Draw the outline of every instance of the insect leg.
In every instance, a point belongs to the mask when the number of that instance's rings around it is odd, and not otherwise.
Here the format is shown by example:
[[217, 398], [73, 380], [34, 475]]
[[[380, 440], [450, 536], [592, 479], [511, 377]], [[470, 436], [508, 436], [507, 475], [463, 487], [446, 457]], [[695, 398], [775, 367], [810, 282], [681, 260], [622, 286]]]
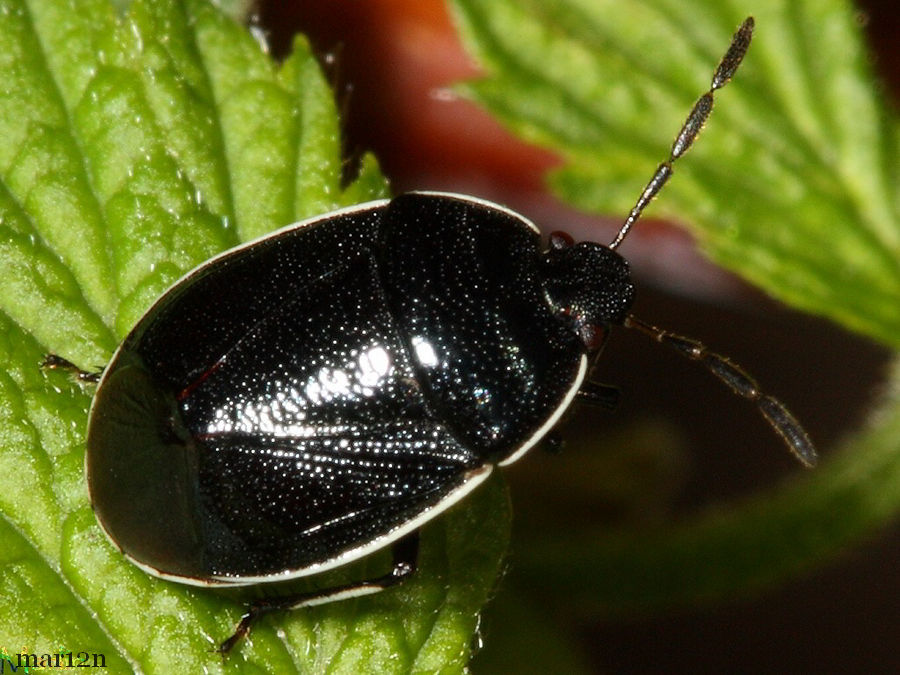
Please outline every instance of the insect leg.
[[51, 370], [55, 369], [69, 371], [79, 381], [93, 383], [99, 382], [103, 370], [98, 372], [84, 371], [68, 360], [54, 354], [46, 354], [40, 364], [41, 368]]
[[607, 409], [608, 410], [615, 410], [621, 397], [621, 392], [619, 388], [613, 385], [609, 385], [590, 381], [586, 381], [581, 386], [576, 395], [579, 401]]
[[232, 635], [218, 646], [218, 652], [225, 655], [248, 633], [259, 618], [272, 612], [287, 611], [379, 592], [400, 583], [408, 578], [416, 571], [419, 547], [419, 532], [415, 531], [394, 543], [392, 549], [393, 561], [391, 571], [382, 576], [316, 591], [281, 597], [260, 599], [253, 602], [241, 619]]
[[708, 370], [722, 381], [735, 393], [755, 403], [763, 416], [801, 463], [808, 467], [814, 466], [817, 461], [817, 453], [807, 433], [796, 419], [780, 401], [760, 390], [755, 380], [740, 367], [721, 355], [710, 351], [700, 342], [658, 328], [629, 315], [624, 322], [625, 327], [633, 328], [651, 337], [659, 342], [671, 346], [684, 356], [702, 363]]

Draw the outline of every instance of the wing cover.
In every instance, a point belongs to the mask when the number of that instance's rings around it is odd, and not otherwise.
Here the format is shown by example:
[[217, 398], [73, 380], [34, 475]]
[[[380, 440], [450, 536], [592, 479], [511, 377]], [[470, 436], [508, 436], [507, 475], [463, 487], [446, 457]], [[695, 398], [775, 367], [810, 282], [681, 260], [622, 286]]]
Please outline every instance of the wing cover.
[[302, 289], [294, 299], [260, 321], [223, 356], [218, 367], [193, 390], [182, 404], [183, 416], [200, 449], [199, 484], [205, 487], [200, 499], [208, 516], [203, 522], [216, 568], [231, 573], [244, 569], [294, 569], [318, 562], [385, 534], [434, 504], [463, 481], [467, 471], [481, 463], [432, 418], [415, 380], [410, 359], [386, 308], [372, 259], [361, 256]]
[[90, 423], [88, 474], [95, 511], [114, 540], [134, 559], [171, 576], [233, 579], [287, 573], [320, 564], [396, 531], [398, 527], [437, 505], [484, 462], [454, 437], [435, 415], [415, 377], [408, 348], [387, 307], [372, 249], [378, 246], [377, 212], [341, 225], [329, 221], [282, 240], [283, 245], [246, 248], [191, 276], [160, 301], [128, 339], [108, 372]]

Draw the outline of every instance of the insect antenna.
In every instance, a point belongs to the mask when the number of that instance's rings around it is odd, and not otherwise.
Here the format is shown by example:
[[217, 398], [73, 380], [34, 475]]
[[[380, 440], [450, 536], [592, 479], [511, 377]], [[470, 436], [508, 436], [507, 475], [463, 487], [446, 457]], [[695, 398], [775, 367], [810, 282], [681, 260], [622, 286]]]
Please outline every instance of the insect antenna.
[[688, 151], [709, 116], [713, 106], [714, 92], [725, 86], [734, 74], [746, 53], [750, 43], [754, 24], [753, 18], [748, 16], [734, 35], [730, 46], [720, 62], [713, 76], [709, 90], [698, 99], [687, 118], [671, 148], [669, 158], [659, 165], [621, 227], [615, 238], [609, 245], [609, 249], [615, 249], [625, 238], [632, 226], [640, 217], [644, 209], [661, 190], [672, 174], [674, 162]]
[[739, 366], [720, 354], [709, 351], [703, 344], [695, 340], [666, 331], [628, 315], [624, 322], [624, 326], [638, 330], [659, 342], [670, 346], [688, 358], [699, 362], [723, 382], [735, 393], [755, 403], [767, 422], [783, 440], [788, 448], [803, 465], [812, 468], [817, 462], [817, 453], [807, 433], [796, 419], [779, 400], [761, 391], [755, 380]]

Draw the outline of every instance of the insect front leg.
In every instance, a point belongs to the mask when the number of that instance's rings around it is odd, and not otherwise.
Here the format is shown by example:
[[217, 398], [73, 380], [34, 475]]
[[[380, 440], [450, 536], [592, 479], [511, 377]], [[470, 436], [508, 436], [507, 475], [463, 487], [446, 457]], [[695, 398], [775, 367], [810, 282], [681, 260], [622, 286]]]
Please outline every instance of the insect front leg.
[[273, 598], [265, 598], [254, 601], [242, 617], [233, 634], [218, 646], [217, 651], [226, 656], [238, 642], [248, 634], [254, 624], [263, 616], [270, 613], [297, 609], [379, 592], [405, 581], [416, 571], [419, 551], [419, 532], [415, 531], [392, 544], [393, 563], [391, 571], [382, 576], [315, 591]]
[[608, 410], [615, 410], [618, 405], [621, 395], [621, 391], [617, 386], [588, 381], [582, 384], [577, 394], [578, 401], [601, 407]]

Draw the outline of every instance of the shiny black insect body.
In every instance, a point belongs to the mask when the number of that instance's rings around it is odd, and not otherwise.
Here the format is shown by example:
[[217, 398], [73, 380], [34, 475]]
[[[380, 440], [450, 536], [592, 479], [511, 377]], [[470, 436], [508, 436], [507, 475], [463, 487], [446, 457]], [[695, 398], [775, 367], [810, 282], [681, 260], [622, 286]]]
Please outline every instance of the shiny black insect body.
[[152, 574], [192, 585], [242, 585], [283, 580], [329, 569], [393, 545], [394, 568], [384, 576], [313, 593], [256, 602], [221, 649], [227, 652], [261, 614], [380, 590], [407, 577], [415, 570], [418, 528], [481, 484], [496, 465], [509, 464], [545, 438], [576, 398], [611, 405], [616, 391], [588, 380], [591, 362], [613, 324], [637, 329], [703, 363], [737, 393], [753, 401], [802, 462], [812, 465], [816, 455], [807, 435], [779, 401], [763, 394], [741, 369], [696, 342], [653, 327], [629, 315], [633, 294], [627, 262], [614, 251], [671, 174], [673, 162], [688, 149], [711, 110], [713, 92], [728, 82], [747, 50], [753, 25], [750, 18], [739, 29], [711, 84], [687, 119], [667, 159], [657, 170], [610, 246], [553, 235], [544, 251], [537, 228], [515, 212], [468, 197], [435, 193], [412, 193], [327, 214], [282, 230], [218, 256], [188, 274], [159, 299], [127, 337], [103, 373], [90, 414], [87, 444], [87, 477], [94, 510], [105, 531], [130, 560]]

